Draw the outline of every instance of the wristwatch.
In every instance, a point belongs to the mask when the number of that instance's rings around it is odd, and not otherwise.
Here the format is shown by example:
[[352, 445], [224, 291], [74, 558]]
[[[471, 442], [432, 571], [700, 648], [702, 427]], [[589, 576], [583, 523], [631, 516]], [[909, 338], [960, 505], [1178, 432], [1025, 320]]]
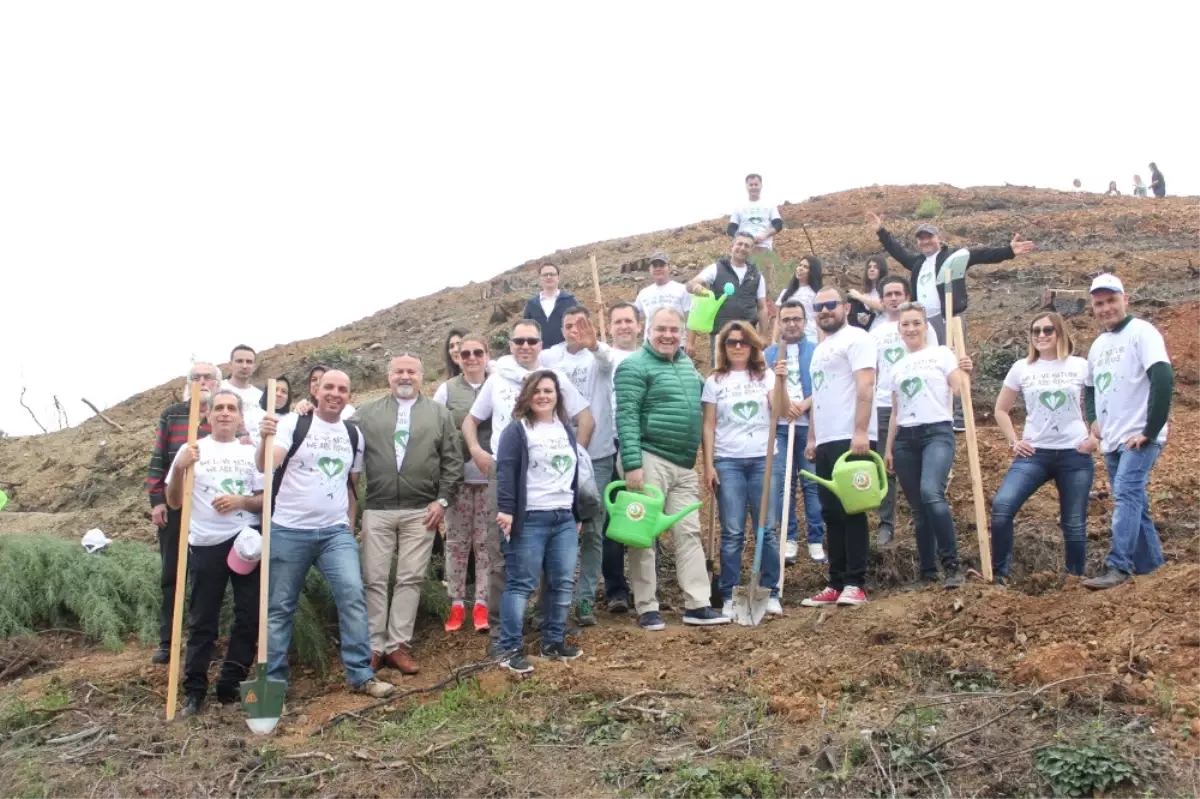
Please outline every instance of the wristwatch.
[[444, 498], [439, 498], [435, 501], [444, 509], [448, 508], [449, 502]]

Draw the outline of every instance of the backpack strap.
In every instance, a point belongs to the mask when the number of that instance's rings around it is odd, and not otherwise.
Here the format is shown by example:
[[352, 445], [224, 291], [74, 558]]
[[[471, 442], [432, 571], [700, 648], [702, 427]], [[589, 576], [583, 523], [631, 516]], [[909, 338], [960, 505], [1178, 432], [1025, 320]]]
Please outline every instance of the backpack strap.
[[358, 455], [359, 430], [357, 424], [347, 420], [343, 420], [351, 445], [352, 452], [350, 462], [351, 466], [347, 471], [347, 489], [352, 496], [354, 493], [354, 486], [351, 477], [351, 471], [354, 460]]
[[313, 418], [311, 414], [299, 416], [293, 434], [293, 441], [286, 455], [273, 476], [272, 501], [272, 515], [275, 508], [275, 500], [278, 496], [284, 474], [291, 460], [301, 446], [311, 427]]

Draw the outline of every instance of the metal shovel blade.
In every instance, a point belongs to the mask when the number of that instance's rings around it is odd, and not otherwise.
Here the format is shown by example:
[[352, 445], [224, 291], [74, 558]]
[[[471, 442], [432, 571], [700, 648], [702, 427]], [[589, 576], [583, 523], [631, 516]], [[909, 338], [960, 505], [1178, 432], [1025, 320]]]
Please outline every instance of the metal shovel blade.
[[286, 682], [268, 678], [266, 664], [258, 663], [256, 669], [255, 679], [242, 682], [239, 687], [243, 708], [247, 715], [246, 722], [253, 733], [264, 735], [271, 733], [277, 724], [281, 716], [286, 694]]
[[765, 616], [770, 596], [770, 587], [761, 587], [761, 556], [764, 534], [764, 529], [760, 524], [756, 534], [756, 547], [750, 584], [748, 588], [738, 586], [734, 588], [732, 600], [733, 604], [733, 620], [741, 626], [757, 626]]

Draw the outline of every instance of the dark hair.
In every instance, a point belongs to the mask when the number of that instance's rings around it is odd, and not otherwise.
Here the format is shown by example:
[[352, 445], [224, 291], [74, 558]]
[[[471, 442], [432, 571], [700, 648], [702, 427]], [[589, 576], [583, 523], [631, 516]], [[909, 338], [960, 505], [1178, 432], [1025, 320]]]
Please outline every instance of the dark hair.
[[[884, 278], [888, 276], [887, 256], [872, 256], [867, 259], [864, 269], [863, 284], [863, 289], [864, 293], [868, 293], [873, 290], [878, 291]], [[869, 269], [872, 264], [876, 265], [879, 272], [879, 276], [873, 285], [868, 276]]]
[[[281, 416], [289, 412], [292, 402], [292, 394], [290, 380], [284, 375], [280, 375], [275, 378], [277, 383], [281, 382], [287, 385], [288, 389], [288, 399], [284, 404], [282, 408], [277, 407], [275, 412], [277, 416]], [[266, 411], [267, 405], [268, 398], [265, 389], [259, 399], [259, 407]]]
[[887, 284], [896, 283], [901, 285], [907, 298], [912, 296], [910, 283], [904, 276], [896, 274], [891, 274], [880, 279], [878, 283], [878, 287], [881, 297], [884, 289]]
[[574, 316], [581, 315], [590, 320], [590, 312], [586, 307], [578, 305], [570, 307], [563, 312], [563, 320], [568, 316]]
[[1150, 162], [1149, 165], [1149, 169], [1150, 167], [1153, 171], [1157, 171], [1158, 169], [1155, 162]]
[[536, 417], [531, 405], [533, 394], [538, 383], [543, 379], [549, 379], [553, 382], [557, 396], [556, 400], [555, 415], [566, 427], [571, 423], [566, 411], [564, 396], [558, 379], [554, 371], [547, 369], [540, 369], [532, 372], [524, 378], [511, 418], [515, 420], [519, 419], [530, 425], [534, 423]]
[[461, 339], [469, 332], [462, 328], [454, 327], [449, 330], [445, 339], [443, 352], [447, 378], [451, 378], [461, 374], [461, 367], [451, 358], [449, 349], [450, 345], [450, 340], [457, 335]]
[[749, 238], [752, 242], [755, 241], [755, 236], [747, 231], [741, 230], [735, 233], [733, 238], [736, 240], [738, 238]]
[[797, 309], [801, 310], [803, 316], [807, 319], [807, 310], [802, 301], [797, 298], [790, 298], [780, 305], [780, 312], [784, 309]]
[[559, 276], [561, 273], [559, 267], [555, 264], [550, 262], [546, 262], [541, 264], [538, 268], [539, 272], [539, 277], [543, 269], [549, 267], [553, 268], [556, 276]]
[[239, 344], [232, 349], [230, 353], [230, 360], [232, 361], [235, 353], [240, 350], [249, 351], [253, 355], [257, 354], [255, 350], [249, 346], [243, 344]]
[[[326, 364], [322, 363], [315, 364], [309, 369], [306, 381], [306, 388], [311, 384], [313, 377], [318, 371], [322, 373], [329, 371], [330, 367]], [[315, 396], [310, 395], [315, 405]]]
[[542, 335], [542, 328], [539, 322], [534, 319], [522, 319], [515, 322], [511, 327], [509, 331], [510, 337], [515, 332], [516, 328], [523, 325], [528, 326], [533, 326], [538, 331], [539, 337]]
[[636, 305], [627, 301], [621, 301], [613, 304], [609, 309], [609, 322], [611, 323], [613, 313], [619, 309], [628, 308], [633, 310], [635, 316], [635, 320], [642, 321], [642, 314]]
[[846, 295], [839, 286], [835, 284], [831, 284], [830, 286], [825, 286], [817, 292], [822, 291], [831, 291], [836, 293], [840, 303], [846, 303], [847, 299]]
[[762, 379], [767, 369], [763, 352], [763, 342], [755, 329], [747, 322], [740, 320], [732, 320], [723, 327], [716, 340], [716, 365], [712, 373], [722, 378], [727, 376], [730, 370], [725, 344], [728, 335], [733, 332], [740, 332], [745, 340], [749, 345], [749, 359], [747, 365], [747, 371], [756, 379]]
[[746, 176], [745, 181], [747, 183], [750, 179], [757, 178], [761, 183], [762, 179], [762, 175], [755, 173], [751, 173]]
[[[822, 289], [822, 264], [820, 259], [815, 256], [805, 256], [799, 260], [808, 263], [809, 271], [808, 284], [815, 294]], [[794, 271], [792, 277], [783, 294], [782, 299], [785, 302], [797, 292], [800, 286], [799, 279], [795, 276]]]

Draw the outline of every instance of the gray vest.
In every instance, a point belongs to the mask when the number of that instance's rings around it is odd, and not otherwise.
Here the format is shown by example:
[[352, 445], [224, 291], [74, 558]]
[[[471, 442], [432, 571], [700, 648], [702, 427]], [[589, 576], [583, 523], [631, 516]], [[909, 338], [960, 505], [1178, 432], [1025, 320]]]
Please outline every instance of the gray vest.
[[735, 320], [744, 320], [753, 325], [758, 323], [757, 289], [760, 274], [754, 265], [747, 262], [745, 278], [739, 283], [728, 258], [722, 258], [716, 262], [717, 273], [712, 285], [712, 290], [718, 299], [724, 292], [724, 286], [728, 283], [734, 286], [735, 292], [721, 306], [714, 323], [713, 333], [718, 334], [726, 323]]
[[[447, 408], [450, 412], [456, 429], [461, 432], [462, 424], [478, 396], [480, 389], [472, 388], [463, 375], [459, 375], [447, 382]], [[489, 453], [493, 452], [490, 445], [491, 429], [491, 418], [477, 424], [477, 436], [480, 446]], [[464, 438], [463, 443], [464, 461], [470, 458]]]

